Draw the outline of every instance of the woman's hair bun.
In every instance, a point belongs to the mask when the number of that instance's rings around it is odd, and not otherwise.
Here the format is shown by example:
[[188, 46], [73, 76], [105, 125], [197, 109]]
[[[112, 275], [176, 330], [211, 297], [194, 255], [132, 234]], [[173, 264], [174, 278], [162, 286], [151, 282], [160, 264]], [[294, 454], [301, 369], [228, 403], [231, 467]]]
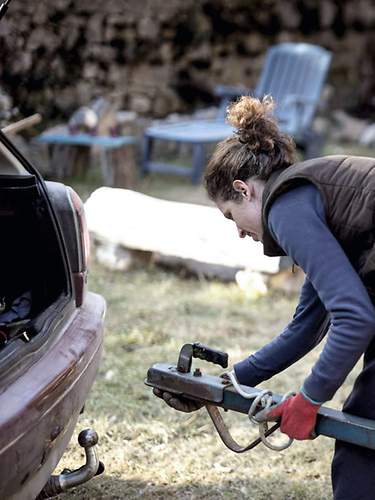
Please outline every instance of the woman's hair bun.
[[266, 96], [261, 100], [248, 96], [242, 96], [241, 98], [229, 106], [227, 112], [227, 119], [230, 124], [237, 129], [247, 129], [255, 127], [262, 121], [269, 117], [274, 107], [274, 102], [271, 96]]
[[255, 153], [262, 150], [265, 152], [273, 148], [273, 137], [277, 131], [277, 124], [275, 119], [272, 114], [274, 106], [274, 102], [271, 96], [266, 96], [261, 99], [243, 95], [240, 99], [229, 106], [227, 112], [227, 121], [236, 129], [236, 133], [241, 143], [246, 144]]
[[295, 144], [292, 137], [280, 130], [275, 117], [272, 113], [274, 105], [273, 99], [269, 96], [259, 99], [248, 96], [243, 96], [228, 107], [228, 121], [236, 129], [235, 133], [218, 144], [207, 166], [204, 179], [207, 192], [212, 200], [240, 200], [240, 195], [233, 187], [233, 182], [237, 179], [245, 181], [254, 177], [264, 181], [268, 180], [273, 172], [287, 168], [295, 162]]

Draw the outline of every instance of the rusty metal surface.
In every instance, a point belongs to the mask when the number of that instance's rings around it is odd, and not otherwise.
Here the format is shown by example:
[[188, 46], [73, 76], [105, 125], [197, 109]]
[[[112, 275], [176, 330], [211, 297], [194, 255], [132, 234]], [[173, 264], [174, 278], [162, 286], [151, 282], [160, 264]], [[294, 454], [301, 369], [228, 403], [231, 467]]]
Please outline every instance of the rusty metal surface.
[[195, 342], [193, 343], [188, 343], [184, 344], [180, 351], [178, 360], [177, 364], [177, 368], [178, 372], [182, 373], [186, 373], [191, 372], [192, 358], [198, 358], [205, 361], [222, 366], [222, 368], [226, 368], [228, 365], [228, 354], [200, 343], [201, 342]]
[[46, 482], [59, 460], [72, 435], [79, 414], [94, 380], [99, 365], [103, 336], [103, 319], [105, 308], [104, 298], [89, 292], [82, 307], [76, 310], [69, 323], [64, 325], [64, 330], [47, 352], [21, 376], [2, 391], [0, 399], [0, 498], [27, 500], [35, 498]]
[[[254, 448], [263, 441], [261, 438], [257, 438], [247, 445], [240, 445], [234, 440], [227, 427], [218, 408], [213, 405], [206, 405], [206, 409], [221, 439], [226, 446], [232, 451], [236, 453], [243, 453], [248, 451]], [[264, 433], [266, 437], [272, 434], [276, 430], [281, 426], [278, 422]]]
[[148, 371], [145, 383], [147, 385], [171, 392], [177, 394], [183, 394], [194, 399], [214, 402], [219, 403], [223, 402], [224, 384], [223, 379], [202, 373], [198, 376], [193, 373], [182, 373], [178, 372], [177, 367], [173, 365], [159, 363], [152, 366]]
[[[223, 378], [207, 375], [194, 376], [194, 373], [179, 373], [174, 365], [156, 364], [149, 369], [146, 384], [172, 393], [183, 395], [189, 398], [238, 412], [248, 414], [253, 399], [263, 391], [256, 388], [241, 386], [243, 390], [254, 394], [254, 398], [247, 399], [241, 396], [232, 386], [228, 386]], [[351, 443], [371, 449], [375, 449], [375, 421], [355, 416], [336, 410], [322, 406], [318, 412], [315, 434], [329, 437]], [[273, 402], [278, 404], [283, 397], [277, 394], [272, 394]], [[221, 422], [218, 427], [222, 428]]]
[[177, 371], [181, 373], [186, 373], [190, 372], [192, 363], [193, 351], [193, 345], [191, 344], [184, 344], [180, 351], [178, 360], [177, 365]]
[[67, 471], [66, 469], [59, 474], [50, 476], [49, 480], [37, 497], [36, 500], [41, 500], [54, 497], [61, 493], [77, 486], [83, 484], [99, 473], [99, 474], [104, 471], [104, 465], [100, 466], [100, 462], [97, 454], [96, 447], [99, 437], [95, 430], [91, 428], [82, 430], [79, 434], [78, 439], [79, 445], [83, 447], [86, 455], [86, 463], [77, 469]]

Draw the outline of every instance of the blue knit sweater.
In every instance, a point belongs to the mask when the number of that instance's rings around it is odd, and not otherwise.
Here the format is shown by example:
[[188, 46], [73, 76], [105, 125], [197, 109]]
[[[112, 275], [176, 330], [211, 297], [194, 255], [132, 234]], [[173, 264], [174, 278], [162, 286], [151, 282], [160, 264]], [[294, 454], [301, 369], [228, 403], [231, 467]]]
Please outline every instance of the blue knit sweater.
[[324, 402], [332, 398], [369, 344], [375, 334], [375, 309], [360, 278], [352, 266], [339, 243], [334, 237], [326, 223], [324, 206], [318, 189], [310, 183], [280, 195], [273, 204], [270, 211], [268, 221], [270, 229], [275, 239], [284, 250], [306, 274], [306, 279], [301, 291], [300, 301], [292, 320], [276, 338], [248, 358], [234, 366], [236, 375], [241, 384], [254, 386], [280, 372], [301, 358], [320, 342], [317, 327], [328, 311], [330, 318], [330, 327], [325, 345], [319, 358], [301, 387], [302, 392], [313, 402]]

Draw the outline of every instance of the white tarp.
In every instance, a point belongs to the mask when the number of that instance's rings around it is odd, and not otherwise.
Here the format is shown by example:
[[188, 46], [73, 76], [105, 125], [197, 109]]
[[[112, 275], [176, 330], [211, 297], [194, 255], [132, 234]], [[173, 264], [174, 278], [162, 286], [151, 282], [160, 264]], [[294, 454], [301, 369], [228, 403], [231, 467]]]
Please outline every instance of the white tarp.
[[168, 201], [155, 198], [131, 190], [103, 187], [93, 192], [85, 204], [86, 217], [89, 231], [100, 240], [120, 245], [126, 248], [155, 252], [163, 255], [194, 260], [199, 262], [238, 268], [247, 268], [258, 272], [275, 273], [279, 271], [279, 258], [264, 257], [262, 244], [254, 242], [251, 238], [239, 239], [235, 224], [225, 218], [217, 208], [193, 204]]

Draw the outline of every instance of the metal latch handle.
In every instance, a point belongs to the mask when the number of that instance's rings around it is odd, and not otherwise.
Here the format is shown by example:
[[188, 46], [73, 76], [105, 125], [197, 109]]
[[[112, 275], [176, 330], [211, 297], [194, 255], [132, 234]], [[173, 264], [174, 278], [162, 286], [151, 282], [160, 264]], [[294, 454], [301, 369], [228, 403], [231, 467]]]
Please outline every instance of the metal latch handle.
[[192, 358], [198, 358], [219, 365], [223, 368], [227, 368], [228, 364], [228, 354], [222, 351], [215, 349], [209, 347], [205, 345], [198, 342], [191, 344], [186, 344], [181, 348], [177, 365], [178, 372], [183, 373], [187, 373], [191, 371]]

